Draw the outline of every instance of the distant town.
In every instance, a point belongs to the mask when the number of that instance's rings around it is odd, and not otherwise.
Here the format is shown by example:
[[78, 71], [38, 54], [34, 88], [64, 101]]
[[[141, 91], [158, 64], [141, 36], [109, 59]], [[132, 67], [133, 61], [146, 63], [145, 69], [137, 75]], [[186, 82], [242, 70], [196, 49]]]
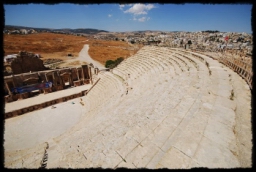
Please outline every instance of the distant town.
[[143, 31], [121, 32], [111, 32], [103, 30], [91, 29], [54, 29], [34, 28], [18, 26], [6, 26], [3, 32], [5, 34], [34, 34], [44, 32], [62, 34], [66, 34], [78, 36], [82, 36], [93, 39], [123, 41], [128, 42], [132, 44], [155, 45], [159, 46], [178, 47], [183, 47], [187, 49], [199, 49], [203, 51], [221, 51], [225, 49], [236, 50], [241, 50], [247, 54], [252, 56], [252, 49], [253, 45], [252, 38], [252, 34], [244, 33], [230, 32], [212, 31], [212, 30], [192, 32], [176, 31], [165, 32], [161, 31]]

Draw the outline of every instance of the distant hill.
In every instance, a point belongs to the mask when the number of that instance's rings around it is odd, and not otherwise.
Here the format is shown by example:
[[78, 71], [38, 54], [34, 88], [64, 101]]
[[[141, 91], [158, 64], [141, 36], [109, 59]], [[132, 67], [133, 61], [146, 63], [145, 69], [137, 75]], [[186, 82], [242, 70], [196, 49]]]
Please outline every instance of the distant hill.
[[54, 32], [54, 31], [72, 33], [79, 33], [92, 34], [96, 34], [100, 32], [107, 32], [109, 31], [94, 29], [90, 28], [86, 28], [72, 29], [66, 28], [62, 29], [58, 29], [44, 28], [37, 28], [33, 27], [19, 26], [9, 25], [5, 25], [5, 29], [7, 30], [11, 30], [28, 29], [33, 29], [37, 31], [47, 31]]

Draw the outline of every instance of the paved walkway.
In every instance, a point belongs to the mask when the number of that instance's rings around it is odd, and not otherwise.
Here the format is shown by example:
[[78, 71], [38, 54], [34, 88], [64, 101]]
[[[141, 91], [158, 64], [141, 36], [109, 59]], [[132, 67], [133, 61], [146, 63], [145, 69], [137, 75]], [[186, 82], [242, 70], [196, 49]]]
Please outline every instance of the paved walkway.
[[[6, 120], [5, 145], [5, 153], [6, 167], [17, 168], [39, 168], [46, 142], [49, 144], [47, 163], [47, 168], [88, 168], [92, 167], [113, 168], [125, 167], [130, 168], [147, 168], [151, 169], [162, 168], [190, 168], [197, 167], [220, 168], [252, 167], [251, 155], [252, 151], [251, 114], [250, 100], [251, 96], [248, 85], [236, 73], [214, 60], [202, 55], [202, 59], [191, 54], [166, 48], [145, 46], [139, 52], [122, 63], [111, 72], [103, 72], [99, 74], [101, 79], [88, 95], [83, 97], [84, 106], [79, 105], [79, 100], [74, 104], [67, 102], [58, 105], [57, 109], [44, 109], [37, 112], [32, 112], [28, 115]], [[127, 78], [129, 83], [126, 87]], [[49, 115], [52, 110], [53, 115]], [[209, 66], [204, 62], [208, 62]]]
[[15, 101], [8, 103], [5, 104], [5, 113], [11, 112], [17, 110], [22, 109], [26, 107], [37, 105], [39, 105], [43, 103], [57, 99], [68, 96], [76, 94], [89, 89], [92, 85], [90, 84], [85, 84], [87, 85], [82, 85], [80, 86], [67, 89], [54, 92], [46, 94], [40, 94], [37, 96], [21, 100]]

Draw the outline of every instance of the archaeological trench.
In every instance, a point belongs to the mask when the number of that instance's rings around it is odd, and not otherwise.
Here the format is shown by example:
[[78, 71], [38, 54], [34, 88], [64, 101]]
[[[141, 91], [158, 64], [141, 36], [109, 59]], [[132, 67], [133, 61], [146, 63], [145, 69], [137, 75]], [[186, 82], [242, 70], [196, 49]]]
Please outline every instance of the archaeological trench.
[[[9, 168], [108, 168], [114, 169], [123, 167], [135, 169], [140, 168], [156, 169], [160, 168], [177, 169], [186, 169], [202, 167], [211, 168], [223, 168], [252, 167], [252, 143], [251, 106], [252, 84], [252, 63], [250, 57], [230, 56], [213, 57], [201, 52], [174, 48], [151, 46], [144, 46], [134, 55], [125, 60], [115, 68], [111, 70], [100, 70], [89, 65], [84, 65], [80, 67], [51, 70], [45, 70], [12, 75], [4, 77], [6, 94], [5, 102], [4, 161], [4, 167]], [[46, 82], [52, 82], [50, 86], [46, 87], [42, 86], [36, 91], [27, 92], [23, 90]], [[13, 88], [22, 87], [23, 91], [13, 93]], [[26, 101], [30, 103], [18, 108], [18, 104]]]

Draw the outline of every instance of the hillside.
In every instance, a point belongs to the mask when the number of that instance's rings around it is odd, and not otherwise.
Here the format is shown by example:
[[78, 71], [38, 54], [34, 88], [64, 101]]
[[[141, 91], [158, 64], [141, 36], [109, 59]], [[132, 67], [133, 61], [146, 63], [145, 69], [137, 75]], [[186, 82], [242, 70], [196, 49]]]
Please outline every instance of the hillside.
[[59, 29], [43, 28], [36, 28], [32, 27], [18, 26], [10, 25], [6, 25], [5, 28], [7, 30], [13, 30], [18, 29], [16, 30], [23, 29], [33, 29], [37, 31], [56, 31], [65, 32], [70, 33], [68, 32], [75, 33], [79, 33], [92, 34], [96, 34], [102, 32], [107, 32], [109, 31], [95, 29], [89, 28], [85, 28], [73, 29], [67, 28]]

